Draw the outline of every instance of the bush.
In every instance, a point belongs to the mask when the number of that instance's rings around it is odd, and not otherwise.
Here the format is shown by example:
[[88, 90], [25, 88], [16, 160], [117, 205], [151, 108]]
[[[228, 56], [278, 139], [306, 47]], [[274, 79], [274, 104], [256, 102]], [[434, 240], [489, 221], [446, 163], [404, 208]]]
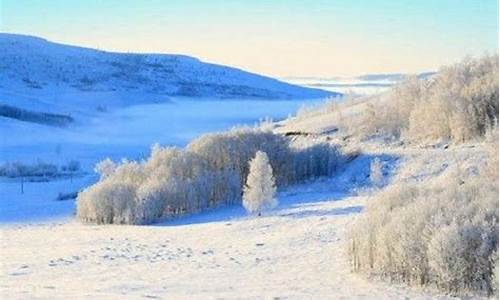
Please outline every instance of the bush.
[[466, 59], [457, 64], [443, 68], [435, 75], [428, 79], [420, 80], [416, 77], [410, 77], [405, 81], [384, 94], [372, 96], [363, 112], [352, 119], [347, 119], [339, 124], [353, 134], [359, 135], [361, 138], [380, 137], [397, 139], [401, 138], [408, 141], [427, 142], [445, 141], [462, 142], [484, 136], [488, 130], [498, 122], [499, 104], [498, 91], [499, 87], [498, 80], [499, 73], [498, 55], [474, 59]]
[[493, 267], [491, 278], [493, 293], [495, 295], [498, 297], [499, 291], [499, 255], [498, 251], [495, 251], [492, 255], [490, 260]]
[[58, 175], [58, 168], [56, 165], [43, 162], [40, 160], [33, 164], [27, 164], [20, 162], [8, 162], [4, 164], [0, 167], [0, 176], [4, 176], [13, 178], [22, 177], [53, 177]]
[[422, 140], [432, 140], [445, 139], [457, 142], [463, 142], [478, 137], [484, 136], [487, 130], [497, 122], [499, 109], [498, 104], [498, 91], [499, 87], [498, 80], [498, 56], [486, 57], [475, 60], [467, 59], [460, 63], [449, 67], [442, 68], [436, 77], [432, 81], [421, 102], [411, 111], [408, 132], [408, 136]]
[[490, 258], [498, 252], [498, 172], [492, 176], [491, 167], [484, 167], [477, 175], [448, 171], [433, 182], [415, 183], [404, 182], [392, 185], [369, 202], [364, 213], [358, 220], [352, 230], [349, 247], [349, 255], [354, 270], [413, 285], [432, 285], [446, 292], [459, 293], [475, 292], [490, 293], [496, 288], [492, 276], [495, 262]]
[[[256, 128], [238, 128], [227, 132], [205, 135], [195, 140], [184, 149], [153, 146], [149, 159], [140, 163], [127, 161], [117, 164], [108, 159], [98, 164], [95, 170], [101, 174], [100, 181], [78, 194], [78, 217], [83, 221], [99, 223], [109, 223], [146, 224], [162, 218], [173, 217], [187, 213], [198, 212], [208, 208], [241, 202], [244, 184], [249, 172], [248, 162], [259, 151], [264, 151], [268, 154], [277, 185], [282, 186], [310, 178], [331, 175], [341, 162], [341, 156], [337, 149], [327, 144], [315, 144], [308, 146], [294, 146], [287, 137]], [[124, 197], [123, 202], [116, 197]]]
[[42, 177], [46, 178], [60, 176], [68, 175], [68, 173], [77, 173], [80, 169], [80, 163], [75, 160], [68, 161], [67, 165], [63, 165], [58, 167], [57, 165], [44, 162], [44, 161], [39, 160], [35, 163], [30, 164], [19, 162], [20, 161], [12, 162], [7, 162], [0, 166], [0, 176], [4, 176], [12, 178], [25, 177]]
[[381, 161], [377, 156], [371, 163], [370, 166], [370, 180], [372, 184], [376, 187], [380, 187], [382, 186], [384, 182], [383, 170], [383, 165]]

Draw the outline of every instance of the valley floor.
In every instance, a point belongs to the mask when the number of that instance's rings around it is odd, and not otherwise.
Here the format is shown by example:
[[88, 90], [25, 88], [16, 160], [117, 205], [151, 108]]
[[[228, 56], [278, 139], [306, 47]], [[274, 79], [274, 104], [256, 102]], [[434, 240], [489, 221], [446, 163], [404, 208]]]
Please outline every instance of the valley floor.
[[409, 175], [423, 179], [436, 176], [446, 168], [460, 162], [476, 163], [483, 156], [478, 149], [466, 146], [455, 149], [441, 150], [423, 149], [405, 150], [397, 149], [384, 153], [376, 152], [359, 156], [335, 177], [289, 188], [279, 193], [280, 207], [261, 217], [249, 218], [240, 207], [230, 207], [151, 226], [101, 226], [83, 225], [73, 220], [47, 223], [39, 225], [19, 224], [2, 225], [0, 249], [2, 279], [0, 283], [0, 299], [214, 299], [450, 299], [446, 296], [369, 280], [351, 272], [346, 253], [346, 245], [349, 228], [373, 192], [366, 177], [372, 157], [380, 157], [386, 166], [385, 172], [387, 181], [402, 180]]

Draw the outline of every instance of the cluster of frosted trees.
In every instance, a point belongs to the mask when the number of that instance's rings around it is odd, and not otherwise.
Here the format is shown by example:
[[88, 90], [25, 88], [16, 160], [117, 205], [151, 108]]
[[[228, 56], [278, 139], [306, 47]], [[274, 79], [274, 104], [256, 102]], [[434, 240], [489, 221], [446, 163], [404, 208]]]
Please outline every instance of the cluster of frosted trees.
[[72, 175], [80, 170], [80, 162], [73, 160], [69, 161], [66, 165], [56, 166], [58, 165], [47, 163], [39, 160], [36, 162], [31, 164], [23, 163], [18, 161], [14, 162], [7, 162], [1, 165], [0, 166], [0, 176], [4, 176], [13, 178], [20, 177], [51, 177], [67, 175]]
[[370, 201], [362, 215], [353, 228], [349, 248], [350, 259], [354, 270], [413, 285], [430, 285], [447, 292], [457, 293], [480, 292], [489, 294], [498, 289], [498, 228], [499, 224], [498, 189], [498, 140], [492, 144], [491, 155], [488, 166], [479, 169], [478, 173], [469, 174], [457, 171], [449, 171], [432, 182], [416, 183], [405, 182], [393, 185]]
[[423, 142], [433, 142], [441, 140], [450, 140], [456, 142], [461, 142], [482, 136], [493, 126], [497, 123], [499, 110], [498, 95], [499, 85], [498, 78], [499, 74], [498, 55], [473, 59], [467, 59], [455, 65], [444, 67], [435, 75], [427, 80], [423, 80], [413, 77], [386, 93], [376, 96], [359, 118], [345, 120], [344, 126], [363, 137], [381, 136]]
[[74, 121], [72, 117], [68, 115], [39, 112], [23, 109], [8, 105], [0, 104], [0, 116], [4, 117], [11, 118], [23, 121], [38, 123], [43, 124], [54, 126], [66, 126]]
[[257, 128], [239, 128], [227, 132], [204, 135], [192, 142], [184, 149], [154, 146], [148, 159], [142, 162], [124, 161], [119, 164], [106, 160], [97, 165], [96, 169], [101, 175], [99, 182], [79, 193], [77, 200], [77, 215], [80, 220], [102, 224], [114, 223], [121, 224], [147, 224], [159, 219], [173, 217], [183, 214], [196, 212], [222, 205], [241, 203], [243, 190], [249, 171], [249, 162], [258, 151], [266, 152], [278, 187], [315, 177], [333, 174], [340, 163], [341, 156], [335, 147], [325, 143], [321, 143], [299, 147], [293, 146], [288, 138]]
[[[367, 110], [344, 124], [349, 129], [365, 138], [377, 136], [401, 139], [413, 142], [432, 143], [439, 141], [465, 142], [475, 139], [481, 139], [490, 145], [491, 151], [487, 166], [480, 167], [477, 172], [449, 171], [430, 182], [403, 182], [394, 184], [371, 199], [363, 214], [353, 228], [349, 245], [349, 253], [353, 270], [409, 284], [434, 286], [443, 291], [460, 294], [474, 292], [490, 294], [498, 290], [498, 228], [499, 224], [498, 189], [498, 116], [499, 110], [498, 55], [473, 60], [467, 59], [455, 65], [443, 68], [432, 78], [425, 80], [412, 78], [388, 92], [371, 100]], [[377, 178], [376, 170], [377, 166], [372, 166], [372, 178]]]

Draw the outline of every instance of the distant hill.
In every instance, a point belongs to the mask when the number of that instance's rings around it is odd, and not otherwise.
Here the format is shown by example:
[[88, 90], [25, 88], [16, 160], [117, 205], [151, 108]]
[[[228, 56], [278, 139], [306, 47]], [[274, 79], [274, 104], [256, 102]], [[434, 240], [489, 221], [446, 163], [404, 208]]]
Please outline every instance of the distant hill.
[[295, 99], [320, 98], [336, 94], [331, 92], [289, 84], [272, 78], [251, 73], [235, 68], [203, 62], [195, 58], [184, 55], [116, 53], [54, 43], [41, 38], [23, 35], [0, 33], [0, 89], [13, 88], [31, 90], [53, 90], [68, 88], [80, 91], [96, 91], [100, 92], [123, 91], [142, 92], [170, 96], [207, 97], [226, 98]]
[[[388, 73], [386, 74], [382, 73], [380, 74], [367, 74], [356, 77], [356, 79], [364, 81], [382, 81], [382, 80], [395, 82], [402, 81], [408, 76], [411, 74], [395, 73]], [[422, 79], [426, 78], [435, 74], [437, 72], [426, 72], [422, 73], [416, 74], [417, 77]]]
[[423, 73], [415, 74], [393, 73], [380, 73], [366, 74], [358, 76], [350, 77], [333, 76], [327, 77], [284, 77], [283, 80], [289, 83], [312, 88], [318, 88], [334, 92], [345, 94], [366, 95], [379, 93], [384, 91], [396, 84], [405, 80], [409, 76], [416, 76], [421, 79], [426, 79], [437, 73], [433, 72], [425, 72]]

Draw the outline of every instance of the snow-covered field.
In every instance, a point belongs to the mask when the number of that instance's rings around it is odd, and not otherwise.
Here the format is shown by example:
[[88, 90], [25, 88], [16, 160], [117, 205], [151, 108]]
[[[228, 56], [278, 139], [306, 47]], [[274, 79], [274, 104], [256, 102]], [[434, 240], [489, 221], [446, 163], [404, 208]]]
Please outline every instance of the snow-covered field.
[[[440, 173], [443, 166], [457, 162], [449, 159], [463, 160], [478, 159], [469, 146], [451, 150], [451, 155], [440, 151], [421, 149], [406, 150], [397, 148], [385, 152], [367, 146], [367, 153], [358, 157], [336, 176], [288, 188], [279, 193], [280, 207], [259, 218], [248, 218], [241, 207], [230, 207], [151, 226], [93, 226], [80, 224], [70, 218], [35, 224], [3, 225], [1, 249], [3, 278], [1, 285], [1, 295], [7, 299], [77, 299], [81, 298], [104, 299], [358, 299], [447, 299], [448, 297], [416, 289], [410, 289], [367, 280], [351, 272], [346, 254], [346, 238], [350, 225], [361, 212], [369, 194], [373, 194], [368, 178], [370, 161], [378, 156], [387, 167], [385, 174], [388, 183], [417, 173], [423, 178]], [[417, 161], [418, 169], [404, 167], [410, 162]]]
[[[432, 292], [372, 281], [351, 272], [346, 251], [347, 236], [351, 225], [362, 211], [368, 197], [376, 193], [369, 181], [370, 163], [376, 157], [380, 157], [384, 165], [386, 183], [417, 176], [420, 180], [440, 175], [447, 167], [465, 161], [476, 162], [484, 158], [474, 144], [449, 150], [391, 147], [383, 148], [376, 144], [344, 144], [349, 152], [359, 146], [364, 152], [333, 178], [325, 178], [281, 190], [278, 197], [280, 204], [276, 209], [259, 218], [247, 217], [242, 207], [233, 206], [150, 226], [96, 226], [79, 224], [74, 217], [74, 200], [55, 201], [59, 193], [71, 193], [94, 182], [96, 178], [91, 169], [94, 162], [107, 156], [117, 159], [124, 157], [135, 159], [146, 156], [150, 144], [156, 142], [181, 146], [194, 137], [205, 132], [223, 130], [237, 124], [252, 124], [266, 116], [280, 119], [295, 111], [302, 103], [287, 101], [264, 101], [198, 100], [173, 98], [171, 102], [130, 106], [83, 118], [87, 122], [64, 128], [49, 128], [45, 126], [2, 119], [2, 127], [12, 134], [2, 142], [2, 152], [10, 159], [36, 160], [37, 156], [48, 161], [56, 162], [74, 159], [82, 161], [84, 175], [70, 179], [66, 178], [42, 182], [25, 182], [22, 195], [18, 179], [1, 179], [0, 186], [1, 270], [3, 278], [0, 286], [2, 299], [76, 299], [80, 298], [105, 299], [155, 299], [447, 299], [448, 297]], [[279, 123], [278, 132], [301, 130], [314, 133], [309, 139], [336, 139], [335, 134], [330, 132], [332, 115], [320, 114], [309, 118], [294, 118]], [[353, 112], [362, 105], [352, 105]]]
[[[349, 228], [363, 209], [369, 195], [376, 193], [369, 181], [370, 162], [378, 156], [384, 165], [386, 183], [417, 176], [421, 180], [441, 174], [443, 170], [460, 162], [481, 160], [482, 155], [473, 144], [444, 151], [440, 149], [400, 148], [382, 148], [376, 144], [356, 145], [363, 148], [363, 154], [351, 162], [333, 178], [325, 178], [281, 190], [278, 197], [280, 204], [278, 208], [259, 218], [247, 217], [242, 207], [233, 206], [150, 226], [96, 226], [79, 224], [72, 216], [74, 209], [73, 201], [53, 201], [59, 192], [70, 192], [79, 187], [88, 185], [92, 175], [74, 179], [56, 180], [46, 183], [28, 183], [22, 196], [18, 195], [2, 205], [1, 246], [3, 280], [0, 295], [9, 299], [37, 298], [42, 299], [76, 299], [80, 298], [107, 299], [125, 298], [130, 299], [347, 299], [445, 299], [449, 297], [431, 292], [372, 281], [351, 272], [346, 252], [346, 244]], [[126, 108], [113, 114], [113, 124], [118, 127], [120, 120], [144, 120], [143, 113], [152, 114], [151, 124], [162, 121], [161, 114], [151, 113], [164, 106]], [[331, 119], [324, 115], [315, 116], [315, 127], [301, 119], [290, 119], [278, 130], [295, 129], [308, 130], [319, 134], [316, 138], [325, 139], [324, 131]], [[131, 137], [120, 142], [152, 142], [147, 139], [162, 133], [143, 124], [137, 127], [136, 133], [143, 131], [145, 136], [134, 135], [134, 126], [130, 127]], [[242, 105], [259, 105], [253, 102], [220, 102], [228, 105], [227, 116], [232, 117], [238, 112], [246, 114], [245, 110], [237, 110]], [[18, 191], [19, 184], [12, 184], [2, 191], [14, 196]], [[202, 122], [204, 118], [193, 112], [187, 120]], [[214, 119], [208, 119], [209, 124], [218, 124]], [[165, 133], [165, 138], [171, 137], [172, 133]], [[221, 129], [228, 124], [221, 121]], [[149, 135], [147, 128], [154, 132]]]

